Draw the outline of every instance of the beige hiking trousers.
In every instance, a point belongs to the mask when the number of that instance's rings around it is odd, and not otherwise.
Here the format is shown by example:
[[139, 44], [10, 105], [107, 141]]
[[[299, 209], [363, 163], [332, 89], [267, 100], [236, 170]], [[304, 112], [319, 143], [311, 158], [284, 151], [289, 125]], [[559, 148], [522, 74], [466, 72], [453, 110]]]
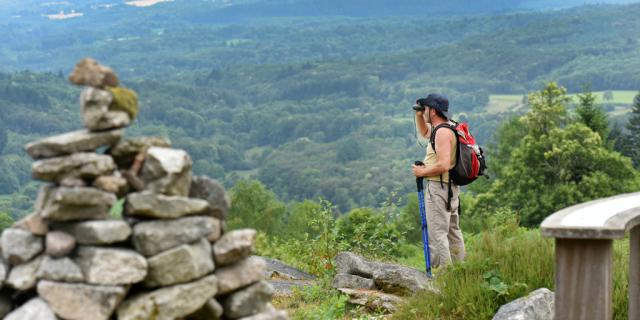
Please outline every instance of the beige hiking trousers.
[[459, 188], [456, 184], [451, 187], [453, 194], [451, 201], [451, 210], [447, 210], [448, 188], [448, 184], [435, 181], [425, 180], [426, 184], [425, 197], [425, 205], [427, 213], [427, 219], [429, 239], [429, 245], [432, 267], [439, 267], [463, 260], [465, 256], [465, 248], [463, 239], [463, 235], [459, 226], [459, 217], [458, 213], [459, 203]]

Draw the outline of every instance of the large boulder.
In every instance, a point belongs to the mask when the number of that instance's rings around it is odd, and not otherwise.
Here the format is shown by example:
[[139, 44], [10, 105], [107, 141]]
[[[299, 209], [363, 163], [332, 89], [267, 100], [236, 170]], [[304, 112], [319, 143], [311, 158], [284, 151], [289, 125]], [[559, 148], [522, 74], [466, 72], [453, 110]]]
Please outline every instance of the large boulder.
[[40, 297], [45, 300], [54, 311], [58, 315], [62, 318], [70, 320], [85, 320], [89, 317], [93, 320], [106, 320], [110, 319], [116, 307], [122, 300], [126, 294], [127, 290], [122, 287], [116, 286], [101, 286], [82, 284], [74, 284], [42, 280], [37, 284], [37, 291]]
[[135, 251], [124, 249], [93, 247], [80, 246], [77, 251], [76, 263], [79, 265], [83, 272], [86, 282], [90, 284], [107, 285], [123, 285], [136, 283], [141, 281], [146, 277], [148, 265], [146, 259]]
[[147, 217], [151, 218], [168, 219], [173, 219], [189, 215], [193, 215], [206, 213], [209, 208], [208, 202], [200, 199], [194, 199], [178, 196], [168, 196], [154, 193], [147, 191], [129, 194], [126, 199], [125, 214], [129, 216]]
[[218, 290], [220, 295], [224, 295], [226, 294], [247, 286], [263, 279], [266, 269], [266, 264], [263, 259], [256, 257], [249, 257], [233, 264], [216, 269], [215, 273], [219, 280], [219, 286]]
[[47, 280], [69, 282], [80, 282], [84, 281], [84, 276], [79, 266], [68, 257], [60, 258], [56, 259], [48, 256], [45, 256], [38, 269], [36, 275], [37, 278]]
[[224, 299], [223, 303], [225, 317], [233, 319], [244, 317], [259, 313], [265, 310], [267, 306], [271, 301], [274, 291], [273, 287], [266, 281], [262, 280], [252, 285], [232, 293]]
[[241, 229], [232, 231], [226, 233], [214, 244], [213, 249], [216, 264], [220, 266], [229, 264], [245, 258], [251, 254], [255, 247], [255, 243], [256, 231], [253, 229]]
[[75, 222], [58, 223], [54, 224], [54, 228], [71, 234], [76, 240], [78, 244], [89, 245], [102, 245], [116, 243], [124, 241], [128, 239], [132, 232], [132, 230], [128, 223], [122, 220], [117, 220], [102, 220]]
[[119, 87], [119, 79], [113, 70], [106, 66], [99, 64], [96, 60], [89, 58], [84, 58], [76, 64], [75, 68], [69, 76], [69, 81], [75, 85], [101, 88], [110, 87]]
[[38, 237], [25, 230], [16, 228], [10, 228], [3, 231], [2, 236], [2, 253], [3, 259], [13, 265], [19, 264], [28, 261], [43, 251], [44, 247], [42, 237]]
[[530, 293], [526, 296], [513, 301], [500, 307], [497, 313], [494, 315], [493, 320], [552, 320], [554, 315], [554, 293], [548, 289], [544, 288], [540, 288]]
[[214, 263], [211, 254], [211, 247], [209, 242], [205, 238], [191, 245], [183, 245], [163, 252], [148, 259], [149, 269], [148, 275], [144, 281], [145, 286], [150, 287], [154, 287], [165, 286], [180, 283], [184, 283], [201, 277], [209, 273], [214, 270]]
[[192, 165], [192, 161], [189, 155], [183, 150], [157, 147], [152, 147], [147, 150], [144, 164], [140, 177], [145, 182], [147, 189], [157, 193], [174, 196], [179, 196], [188, 197], [190, 188], [192, 175], [191, 171]]
[[125, 127], [130, 124], [131, 119], [127, 112], [110, 110], [113, 100], [111, 92], [96, 88], [88, 87], [83, 90], [80, 96], [81, 113], [85, 127], [91, 131], [101, 131]]
[[376, 288], [374, 280], [369, 278], [364, 278], [359, 276], [348, 274], [344, 274], [338, 273], [334, 278], [332, 283], [332, 287], [335, 288], [363, 289], [367, 289], [371, 290]]
[[161, 147], [168, 148], [171, 146], [171, 142], [167, 139], [162, 137], [139, 137], [135, 138], [127, 139], [122, 140], [108, 151], [112, 156], [117, 164], [121, 168], [130, 168], [137, 154], [150, 147]]
[[34, 179], [45, 181], [58, 183], [62, 181], [66, 178], [75, 178], [92, 180], [102, 175], [107, 175], [112, 173], [116, 168], [115, 163], [111, 157], [107, 155], [103, 155], [95, 153], [76, 153], [71, 155], [35, 161], [32, 165], [32, 175]]
[[178, 219], [168, 220], [160, 220], [137, 223], [133, 229], [132, 241], [136, 250], [145, 256], [152, 256], [166, 250], [171, 249], [183, 244], [188, 244], [208, 236], [216, 226], [219, 230], [219, 224], [216, 219], [212, 217], [193, 216]]
[[218, 285], [216, 276], [210, 275], [190, 283], [171, 286], [140, 294], [130, 298], [123, 302], [118, 309], [117, 314], [119, 320], [136, 320], [141, 319], [172, 320], [181, 318], [194, 313], [202, 307], [209, 300], [216, 295]]
[[363, 277], [368, 278], [372, 278], [374, 270], [372, 264], [367, 260], [362, 257], [350, 252], [339, 252], [334, 259], [334, 260], [337, 273], [357, 275]]
[[382, 311], [388, 313], [392, 313], [396, 311], [398, 306], [403, 300], [399, 297], [392, 294], [389, 294], [374, 290], [355, 289], [341, 288], [339, 291], [349, 296], [349, 303], [363, 306], [372, 311]]
[[210, 205], [210, 213], [215, 217], [222, 220], [226, 219], [229, 213], [231, 202], [223, 186], [218, 181], [205, 176], [194, 176], [192, 180], [189, 197], [202, 199], [208, 201]]
[[44, 257], [45, 256], [41, 255], [28, 262], [13, 267], [9, 273], [6, 283], [11, 287], [18, 290], [24, 291], [29, 290], [35, 287], [37, 279], [37, 273]]
[[75, 153], [94, 151], [103, 146], [109, 146], [113, 145], [119, 141], [123, 134], [123, 130], [115, 130], [100, 132], [91, 132], [87, 130], [79, 130], [38, 140], [30, 143], [25, 146], [26, 152], [34, 159], [38, 159], [58, 157]]
[[6, 316], [3, 320], [58, 320], [58, 318], [50, 307], [45, 301], [40, 298], [33, 298], [26, 303], [15, 310]]
[[373, 277], [376, 287], [385, 292], [388, 293], [403, 295], [411, 295], [423, 290], [430, 290], [435, 292], [433, 284], [423, 271], [408, 267], [399, 265], [385, 263], [377, 265], [374, 272]]
[[47, 203], [41, 214], [43, 218], [56, 221], [64, 221], [90, 219], [105, 219], [109, 217], [109, 211], [111, 207], [117, 200], [115, 195], [93, 188], [86, 187], [76, 188], [67, 188], [62, 187], [52, 189], [47, 199]]

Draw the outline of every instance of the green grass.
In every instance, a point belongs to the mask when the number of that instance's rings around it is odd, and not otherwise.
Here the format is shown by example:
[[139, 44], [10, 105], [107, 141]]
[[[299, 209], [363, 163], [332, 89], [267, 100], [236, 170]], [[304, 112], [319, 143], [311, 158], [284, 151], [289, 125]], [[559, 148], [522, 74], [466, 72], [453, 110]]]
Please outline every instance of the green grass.
[[[516, 111], [523, 107], [522, 103], [523, 95], [513, 94], [515, 95], [504, 95], [496, 94], [490, 96], [489, 102], [486, 109], [486, 113], [499, 113], [512, 111]], [[599, 91], [593, 92], [596, 96], [596, 103], [603, 104], [603, 103], [626, 106], [631, 104], [635, 96], [639, 92], [628, 90], [612, 90], [613, 99], [605, 102], [603, 98], [605, 91]], [[567, 95], [572, 98], [574, 102], [577, 102], [577, 93]], [[624, 110], [628, 110], [628, 108], [623, 108]], [[619, 114], [621, 110], [617, 110]]]

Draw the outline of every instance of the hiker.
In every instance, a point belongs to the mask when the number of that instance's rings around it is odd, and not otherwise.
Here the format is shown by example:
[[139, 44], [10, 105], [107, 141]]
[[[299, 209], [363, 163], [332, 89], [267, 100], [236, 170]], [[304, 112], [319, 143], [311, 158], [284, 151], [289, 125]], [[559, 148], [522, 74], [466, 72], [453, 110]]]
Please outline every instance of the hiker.
[[[449, 184], [449, 170], [455, 166], [457, 140], [453, 130], [438, 130], [434, 140], [435, 151], [431, 143], [427, 143], [426, 154], [424, 161], [425, 166], [412, 165], [412, 171], [416, 177], [425, 177], [425, 203], [427, 214], [429, 246], [432, 266], [437, 267], [464, 260], [465, 250], [463, 236], [459, 226], [459, 187], [453, 183]], [[445, 96], [438, 94], [430, 94], [425, 98], [420, 99], [416, 102], [418, 106], [415, 114], [418, 131], [422, 138], [430, 140], [433, 129], [442, 124], [451, 123], [448, 110], [449, 102]]]

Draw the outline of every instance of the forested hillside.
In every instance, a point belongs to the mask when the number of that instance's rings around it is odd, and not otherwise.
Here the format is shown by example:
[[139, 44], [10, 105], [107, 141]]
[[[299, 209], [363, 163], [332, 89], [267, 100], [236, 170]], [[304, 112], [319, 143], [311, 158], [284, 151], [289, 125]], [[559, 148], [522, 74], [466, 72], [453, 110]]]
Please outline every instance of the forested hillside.
[[[90, 55], [118, 70], [127, 85], [140, 93], [141, 115], [129, 134], [162, 135], [172, 138], [175, 146], [187, 149], [194, 158], [195, 172], [219, 178], [229, 187], [242, 178], [260, 179], [283, 200], [328, 198], [343, 212], [358, 206], [378, 207], [395, 193], [403, 195], [414, 189], [408, 165], [425, 153], [415, 141], [410, 107], [415, 99], [435, 90], [449, 95], [457, 119], [469, 121], [481, 142], [487, 145], [499, 122], [525, 110], [526, 95], [552, 79], [576, 93], [589, 83], [593, 91], [640, 89], [638, 40], [640, 5], [583, 7], [557, 11], [468, 16], [428, 17], [417, 15], [406, 17], [325, 17], [250, 19], [241, 24], [199, 20], [197, 14], [205, 3], [196, 2], [188, 7], [179, 2], [164, 3], [123, 16], [117, 7], [100, 13], [101, 23], [89, 24], [84, 17], [31, 24], [16, 18], [2, 23], [4, 45], [0, 50], [0, 100], [1, 124], [0, 208], [10, 209], [16, 216], [29, 210], [27, 199], [35, 194], [35, 186], [27, 184], [29, 163], [22, 150], [24, 143], [38, 136], [63, 132], [79, 126], [69, 114], [77, 112], [77, 91], [64, 80], [69, 69], [81, 56]], [[523, 97], [514, 104], [496, 108], [488, 102], [498, 93]], [[631, 100], [607, 107], [613, 117], [623, 123]]]

